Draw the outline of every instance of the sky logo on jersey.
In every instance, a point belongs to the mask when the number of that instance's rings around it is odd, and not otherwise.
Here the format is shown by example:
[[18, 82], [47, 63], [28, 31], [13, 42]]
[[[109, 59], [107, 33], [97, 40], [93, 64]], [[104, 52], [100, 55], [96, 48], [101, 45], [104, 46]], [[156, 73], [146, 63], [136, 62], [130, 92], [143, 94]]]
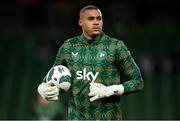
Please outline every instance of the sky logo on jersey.
[[91, 72], [87, 72], [86, 68], [84, 68], [83, 71], [77, 71], [77, 73], [76, 71], [77, 79], [82, 79], [86, 80], [86, 79], [92, 82], [94, 82], [96, 79], [99, 73], [100, 72], [96, 72], [94, 75], [94, 73], [90, 71]]

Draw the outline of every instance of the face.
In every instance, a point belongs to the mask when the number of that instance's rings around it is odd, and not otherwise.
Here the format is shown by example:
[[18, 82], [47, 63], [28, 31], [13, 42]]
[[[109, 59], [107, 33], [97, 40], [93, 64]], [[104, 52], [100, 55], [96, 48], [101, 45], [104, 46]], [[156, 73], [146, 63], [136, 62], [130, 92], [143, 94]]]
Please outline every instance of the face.
[[103, 24], [102, 15], [100, 11], [101, 10], [97, 10], [93, 9], [91, 10], [87, 10], [82, 13], [79, 20], [79, 24], [82, 28], [83, 34], [89, 39], [90, 39], [94, 36], [98, 36], [102, 30]]

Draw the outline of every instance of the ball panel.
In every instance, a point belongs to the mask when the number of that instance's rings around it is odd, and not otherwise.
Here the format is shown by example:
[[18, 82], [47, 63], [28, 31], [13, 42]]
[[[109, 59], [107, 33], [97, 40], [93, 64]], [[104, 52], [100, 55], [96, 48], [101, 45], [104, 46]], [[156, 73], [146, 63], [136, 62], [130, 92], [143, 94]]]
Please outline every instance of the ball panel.
[[71, 78], [71, 75], [70, 70], [66, 67], [62, 65], [57, 65], [59, 66], [55, 66], [50, 69], [47, 74], [46, 78], [46, 82], [49, 82], [50, 80], [54, 81], [58, 81], [56, 82], [60, 83], [62, 77], [65, 76], [70, 76]]

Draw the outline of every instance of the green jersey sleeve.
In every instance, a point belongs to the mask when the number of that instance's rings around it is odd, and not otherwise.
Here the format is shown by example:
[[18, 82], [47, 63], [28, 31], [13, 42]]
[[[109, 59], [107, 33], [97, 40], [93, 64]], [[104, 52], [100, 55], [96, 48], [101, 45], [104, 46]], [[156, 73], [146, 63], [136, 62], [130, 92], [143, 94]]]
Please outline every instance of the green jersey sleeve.
[[118, 65], [121, 67], [118, 67], [122, 70], [121, 72], [123, 76], [124, 78], [125, 76], [125, 81], [123, 82], [124, 90], [124, 94], [132, 93], [138, 91], [142, 90], [143, 86], [143, 80], [141, 75], [140, 70], [134, 60], [130, 52], [123, 42], [121, 41], [119, 41], [117, 45], [118, 47], [118, 59], [120, 64]]
[[56, 57], [55, 61], [53, 66], [59, 65], [63, 65], [66, 66], [65, 58], [66, 50], [65, 52], [66, 48], [65, 48], [67, 44], [66, 41], [59, 49], [57, 54]]
[[[59, 49], [57, 54], [56, 57], [55, 61], [53, 66], [62, 65], [66, 66], [67, 67], [66, 59], [68, 54], [68, 50], [70, 45], [68, 42], [68, 40], [66, 40]], [[71, 77], [69, 76], [63, 76], [61, 79], [62, 82], [66, 81], [70, 83], [71, 83]]]

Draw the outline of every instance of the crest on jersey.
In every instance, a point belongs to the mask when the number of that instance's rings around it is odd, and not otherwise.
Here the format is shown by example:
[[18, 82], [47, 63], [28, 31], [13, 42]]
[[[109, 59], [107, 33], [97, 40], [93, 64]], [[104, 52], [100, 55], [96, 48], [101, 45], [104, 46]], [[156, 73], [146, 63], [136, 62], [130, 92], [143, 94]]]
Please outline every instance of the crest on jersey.
[[107, 58], [107, 54], [106, 51], [99, 51], [96, 56], [97, 60], [102, 60]]

